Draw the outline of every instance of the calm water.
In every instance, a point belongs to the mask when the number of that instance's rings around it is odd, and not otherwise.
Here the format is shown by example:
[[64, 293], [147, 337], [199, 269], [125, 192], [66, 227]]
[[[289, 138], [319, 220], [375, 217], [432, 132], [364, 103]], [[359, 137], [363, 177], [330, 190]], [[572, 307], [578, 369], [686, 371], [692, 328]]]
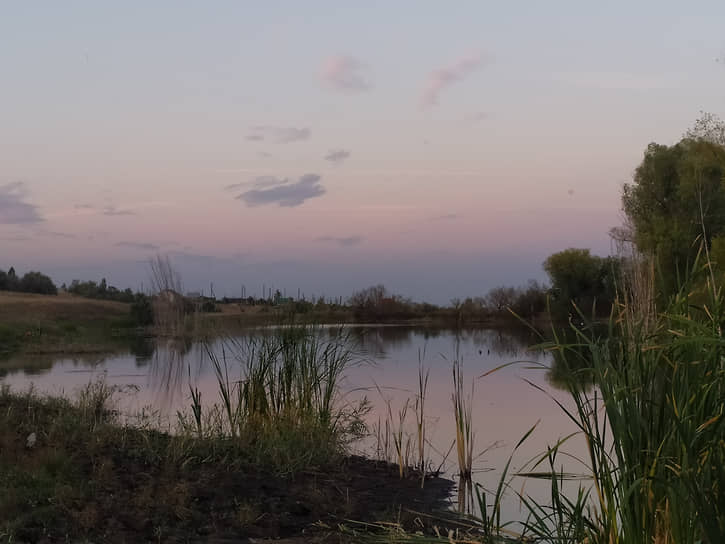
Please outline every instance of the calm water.
[[[511, 366], [479, 379], [475, 378], [498, 366], [513, 361], [550, 362], [545, 354], [526, 350], [536, 340], [525, 332], [478, 329], [456, 331], [395, 326], [348, 326], [366, 361], [349, 369], [343, 384], [347, 399], [353, 401], [366, 396], [372, 405], [369, 421], [371, 427], [386, 416], [389, 401], [395, 415], [408, 398], [413, 399], [417, 388], [419, 359], [430, 372], [426, 409], [431, 461], [437, 467], [441, 462], [450, 477], [457, 473], [455, 450], [444, 460], [455, 436], [452, 402], [452, 380], [451, 363], [459, 352], [467, 380], [475, 382], [473, 427], [475, 432], [475, 452], [488, 451], [476, 458], [474, 479], [490, 490], [494, 488], [515, 444], [538, 421], [537, 429], [515, 456], [511, 471], [521, 470], [527, 461], [575, 430], [574, 425], [547, 395], [527, 384], [525, 378], [544, 388], [548, 393], [568, 405], [568, 396], [553, 385], [548, 371], [526, 368], [525, 364]], [[173, 422], [177, 410], [189, 410], [189, 383], [201, 390], [203, 403], [217, 402], [219, 398], [214, 372], [202, 345], [160, 341], [156, 343], [140, 342], [125, 352], [109, 356], [49, 357], [27, 357], [0, 362], [0, 380], [18, 391], [33, 386], [39, 391], [55, 394], [72, 394], [90, 381], [103, 377], [110, 383], [127, 386], [118, 399], [119, 408], [126, 413], [136, 413], [143, 409]], [[545, 499], [548, 483], [516, 477], [511, 484], [540, 500]], [[510, 492], [502, 511], [507, 519], [520, 519], [522, 515], [516, 495]], [[375, 455], [375, 440], [369, 438], [356, 446], [358, 450], [369, 455]], [[566, 450], [579, 456], [583, 451], [583, 444], [574, 439]], [[568, 460], [564, 470], [580, 473], [585, 469]], [[410, 409], [408, 431], [414, 434], [414, 414]], [[213, 349], [220, 350], [222, 343], [218, 341]]]

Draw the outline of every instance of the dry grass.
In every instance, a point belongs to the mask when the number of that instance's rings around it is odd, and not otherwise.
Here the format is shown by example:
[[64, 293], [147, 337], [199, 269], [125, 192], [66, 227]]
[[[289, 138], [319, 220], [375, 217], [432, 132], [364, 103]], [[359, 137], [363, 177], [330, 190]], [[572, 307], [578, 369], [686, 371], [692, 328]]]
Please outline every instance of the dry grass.
[[37, 321], [74, 320], [88, 321], [98, 319], [109, 319], [125, 317], [129, 312], [129, 305], [121, 302], [89, 299], [65, 293], [56, 296], [9, 292], [2, 291], [0, 295], [0, 323], [11, 323]]

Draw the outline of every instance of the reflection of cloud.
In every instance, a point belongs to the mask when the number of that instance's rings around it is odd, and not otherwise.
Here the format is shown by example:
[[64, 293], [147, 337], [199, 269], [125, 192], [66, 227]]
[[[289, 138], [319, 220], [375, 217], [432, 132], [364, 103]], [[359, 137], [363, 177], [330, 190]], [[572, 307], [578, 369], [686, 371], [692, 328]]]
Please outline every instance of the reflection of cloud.
[[338, 90], [346, 92], [358, 92], [371, 89], [371, 85], [368, 79], [366, 66], [358, 60], [349, 56], [336, 56], [327, 60], [323, 66], [322, 75], [323, 79], [332, 87]]
[[276, 204], [282, 207], [297, 207], [309, 199], [321, 196], [327, 191], [319, 182], [321, 178], [318, 174], [304, 174], [297, 182], [291, 183], [286, 179], [279, 179], [268, 176], [264, 176], [255, 180], [258, 184], [253, 188], [235, 197], [248, 205], [252, 207], [269, 204]]
[[88, 210], [93, 209], [93, 206], [89, 204], [76, 204], [75, 206], [74, 204], [74, 209], [79, 210]]
[[474, 55], [463, 57], [447, 67], [436, 69], [429, 75], [428, 82], [424, 90], [421, 103], [422, 107], [429, 107], [437, 104], [440, 93], [446, 88], [454, 83], [462, 80], [470, 74], [482, 64], [483, 56], [479, 53]]
[[115, 244], [116, 247], [125, 247], [135, 249], [145, 250], [152, 251], [156, 251], [160, 249], [160, 246], [152, 243], [136, 242], [123, 241]]
[[134, 211], [126, 209], [119, 209], [114, 206], [106, 206], [103, 211], [103, 215], [110, 216], [126, 216], [137, 215]]
[[348, 151], [343, 149], [330, 150], [324, 158], [324, 159], [334, 164], [340, 164], [352, 154]]
[[270, 140], [276, 143], [288, 143], [310, 139], [311, 134], [310, 128], [305, 127], [300, 128], [292, 127], [266, 126], [261, 125], [251, 128], [247, 139], [254, 141], [263, 141]]
[[27, 195], [27, 191], [23, 182], [15, 182], [2, 185], [0, 185], [0, 224], [29, 224], [42, 222], [44, 220], [38, 211], [37, 206], [24, 201]]
[[322, 242], [331, 242], [343, 247], [347, 247], [356, 246], [362, 243], [363, 238], [359, 236], [339, 237], [324, 236], [316, 239], [317, 241]]

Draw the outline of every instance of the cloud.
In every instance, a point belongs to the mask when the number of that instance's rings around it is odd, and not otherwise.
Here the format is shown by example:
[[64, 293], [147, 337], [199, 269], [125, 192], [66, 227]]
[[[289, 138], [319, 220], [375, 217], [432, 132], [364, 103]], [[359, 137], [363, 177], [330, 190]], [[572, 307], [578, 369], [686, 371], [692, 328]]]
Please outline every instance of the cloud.
[[304, 174], [297, 182], [291, 183], [286, 179], [278, 179], [266, 175], [256, 179], [257, 186], [235, 197], [245, 202], [248, 206], [253, 207], [270, 204], [276, 204], [282, 207], [297, 207], [309, 199], [321, 196], [327, 191], [319, 182], [321, 178], [318, 174]]
[[79, 210], [89, 210], [93, 209], [93, 206], [89, 204], [76, 204], [75, 206], [74, 204], [74, 209]]
[[73, 234], [55, 231], [41, 230], [43, 231], [39, 231], [40, 235], [57, 238], [72, 239], [77, 239], [77, 236]]
[[330, 150], [324, 158], [324, 159], [334, 164], [340, 164], [351, 155], [350, 151], [344, 150], [342, 149]]
[[251, 127], [247, 140], [258, 141], [264, 141], [269, 140], [278, 143], [289, 143], [297, 141], [301, 141], [309, 139], [311, 135], [310, 129], [306, 127], [299, 128], [293, 127], [268, 126], [260, 125]]
[[32, 238], [28, 236], [22, 235], [15, 235], [11, 236], [6, 236], [0, 237], [0, 240], [10, 242], [19, 242], [30, 241]]
[[131, 242], [127, 241], [123, 241], [115, 244], [116, 247], [123, 247], [151, 251], [157, 251], [161, 248], [158, 245], [151, 243]]
[[454, 83], [462, 80], [468, 76], [478, 68], [483, 62], [483, 55], [479, 53], [461, 58], [449, 66], [437, 69], [431, 72], [422, 96], [421, 106], [425, 108], [438, 104], [439, 95], [445, 89]]
[[0, 185], [0, 224], [33, 224], [45, 221], [38, 211], [38, 207], [25, 201], [27, 191], [23, 182], [15, 182], [2, 185]]
[[490, 114], [489, 114], [485, 112], [476, 112], [467, 116], [467, 120], [471, 121], [476, 122], [484, 121], [490, 119]]
[[432, 221], [439, 221], [454, 220], [460, 218], [460, 215], [456, 213], [448, 213], [450, 214], [446, 214], [437, 216], [431, 218]]
[[336, 244], [342, 247], [346, 247], [357, 246], [363, 242], [363, 238], [359, 236], [340, 237], [336, 237], [324, 236], [316, 239], [316, 241], [323, 242], [331, 242]]
[[274, 176], [264, 175], [262, 176], [257, 176], [250, 181], [234, 183], [226, 186], [224, 189], [228, 191], [235, 191], [242, 188], [251, 187], [259, 189], [281, 185], [288, 183], [288, 178], [278, 178]]
[[588, 71], [569, 72], [554, 74], [556, 80], [575, 86], [585, 88], [592, 88], [604, 90], [635, 91], [645, 91], [672, 88], [676, 87], [679, 83], [676, 78], [658, 74], [651, 74], [628, 72]]
[[348, 56], [336, 56], [328, 59], [323, 65], [322, 74], [323, 79], [334, 89], [345, 92], [359, 92], [369, 90], [372, 86], [369, 80], [369, 71], [366, 65], [355, 58]]
[[110, 216], [127, 216], [136, 215], [135, 211], [124, 209], [119, 209], [114, 206], [106, 206], [103, 211], [103, 215]]

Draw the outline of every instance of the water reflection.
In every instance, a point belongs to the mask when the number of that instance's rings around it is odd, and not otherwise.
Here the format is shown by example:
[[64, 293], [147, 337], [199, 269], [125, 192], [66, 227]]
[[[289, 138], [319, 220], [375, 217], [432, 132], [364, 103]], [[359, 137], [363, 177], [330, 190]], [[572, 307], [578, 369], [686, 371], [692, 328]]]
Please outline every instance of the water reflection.
[[95, 353], [88, 353], [86, 354], [42, 354], [14, 355], [4, 360], [0, 361], [0, 379], [11, 377], [14, 375], [29, 376], [41, 376], [50, 372], [60, 361], [64, 361], [76, 371], [81, 372], [95, 368], [104, 363], [112, 355]]
[[[547, 388], [547, 394], [563, 401], [565, 396], [547, 386], [545, 372], [528, 370], [526, 365], [514, 365], [492, 374], [488, 371], [515, 360], [537, 361], [543, 365], [552, 365], [548, 380], [560, 384], [567, 374], [549, 354], [526, 349], [540, 340], [527, 329], [466, 329], [460, 330], [398, 326], [347, 326], [342, 328], [321, 327], [319, 334], [331, 336], [348, 335], [364, 359], [371, 362], [349, 368], [343, 385], [344, 400], [353, 403], [365, 395], [373, 408], [368, 420], [371, 430], [375, 421], [384, 428], [388, 412], [387, 401], [392, 403], [394, 415], [415, 393], [420, 361], [431, 372], [426, 404], [427, 435], [432, 466], [440, 466], [448, 476], [458, 475], [454, 460], [447, 455], [455, 438], [451, 397], [452, 387], [451, 361], [459, 355], [469, 381], [486, 374], [485, 378], [476, 380], [472, 411], [476, 451], [486, 450], [474, 463], [474, 481], [489, 489], [496, 489], [498, 472], [485, 470], [506, 465], [511, 450], [489, 447], [493, 442], [513, 446], [538, 418], [543, 421], [527, 444], [528, 450], [512, 461], [512, 471], [563, 436], [572, 432], [572, 424], [550, 398], [528, 385], [521, 377]], [[133, 413], [148, 408], [173, 422], [177, 411], [188, 411], [191, 386], [199, 391], [206, 406], [219, 402], [218, 384], [206, 348], [220, 354], [227, 344], [221, 340], [204, 344], [168, 339], [131, 339], [124, 351], [108, 355], [80, 355], [73, 357], [24, 357], [0, 362], [0, 380], [16, 389], [26, 389], [32, 383], [38, 391], [53, 393], [71, 392], [102, 374], [111, 385], [132, 386], [136, 393], [121, 400], [119, 411]], [[463, 485], [460, 496], [464, 510], [475, 511], [475, 489]], [[230, 380], [240, 379], [242, 372], [241, 363], [226, 351]], [[276, 334], [273, 328], [249, 330], [231, 340], [243, 346], [249, 335]], [[516, 517], [517, 501], [513, 497], [505, 507], [509, 520]], [[375, 456], [375, 439], [371, 443], [359, 445], [358, 452]], [[404, 433], [415, 436], [411, 407], [411, 421], [406, 423]], [[376, 384], [380, 385], [383, 395], [377, 392]]]
[[[460, 345], [464, 347], [460, 357], [469, 360], [500, 358], [504, 362], [520, 359], [542, 360], [542, 354], [528, 349], [542, 341], [528, 328], [491, 329], [454, 329], [401, 326], [348, 326], [320, 328], [320, 333], [332, 337], [348, 335], [361, 355], [367, 359], [381, 362], [404, 355], [416, 363], [423, 355], [423, 350], [427, 350], [427, 358], [450, 357]], [[157, 393], [162, 407], [170, 408], [187, 387], [185, 380], [198, 378], [206, 372], [205, 355], [201, 345], [190, 340], [162, 338], [156, 339], [141, 336], [128, 338], [124, 349], [111, 353], [22, 355], [0, 360], [0, 379], [13, 376], [24, 377], [37, 377], [51, 372], [55, 366], [62, 364], [65, 372], [92, 370], [107, 363], [112, 367], [119, 357], [133, 356], [136, 368], [146, 370], [148, 381], [147, 386]], [[588, 380], [587, 368], [589, 353], [586, 347], [576, 345], [575, 339], [564, 336], [561, 341], [568, 344], [568, 357], [563, 358], [560, 352], [553, 350], [545, 358], [551, 363], [546, 380], [554, 387], [565, 389], [574, 380], [580, 384]], [[274, 334], [274, 328], [254, 329], [253, 334]], [[215, 349], [222, 349], [218, 340], [213, 345]]]

